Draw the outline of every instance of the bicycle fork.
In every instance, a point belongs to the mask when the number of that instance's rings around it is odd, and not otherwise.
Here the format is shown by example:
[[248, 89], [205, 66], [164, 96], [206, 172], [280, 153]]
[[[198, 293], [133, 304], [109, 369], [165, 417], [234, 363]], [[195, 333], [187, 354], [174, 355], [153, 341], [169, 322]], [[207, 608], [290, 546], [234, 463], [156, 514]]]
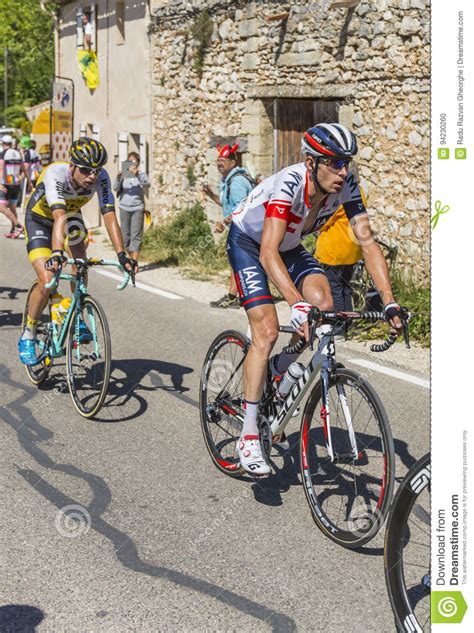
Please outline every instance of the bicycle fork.
[[356, 460], [358, 456], [357, 442], [353, 426], [352, 419], [345, 391], [344, 386], [336, 383], [336, 389], [346, 425], [349, 439], [350, 449], [350, 453], [346, 454], [335, 454], [333, 449], [330, 417], [329, 394], [329, 378], [331, 366], [335, 359], [328, 355], [323, 363], [321, 371], [322, 397], [322, 403], [320, 415], [323, 426], [324, 433], [328, 455], [331, 462], [337, 461]]

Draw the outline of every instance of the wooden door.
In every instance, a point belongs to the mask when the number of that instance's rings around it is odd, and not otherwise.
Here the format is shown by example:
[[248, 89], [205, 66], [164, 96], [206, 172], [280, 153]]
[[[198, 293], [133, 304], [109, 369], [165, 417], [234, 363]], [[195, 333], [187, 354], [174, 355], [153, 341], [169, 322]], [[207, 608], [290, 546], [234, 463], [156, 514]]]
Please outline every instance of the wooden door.
[[303, 100], [277, 99], [274, 105], [275, 155], [274, 165], [275, 171], [292, 164], [302, 161], [301, 146], [301, 136], [310, 127], [318, 123], [338, 122], [338, 100]]

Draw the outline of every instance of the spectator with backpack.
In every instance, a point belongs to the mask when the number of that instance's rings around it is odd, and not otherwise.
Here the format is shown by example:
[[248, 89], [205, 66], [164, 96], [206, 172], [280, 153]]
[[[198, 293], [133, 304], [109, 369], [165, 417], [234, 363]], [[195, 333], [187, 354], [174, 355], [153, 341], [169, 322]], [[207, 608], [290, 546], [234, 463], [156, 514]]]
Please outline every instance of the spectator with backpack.
[[20, 148], [21, 148], [25, 166], [29, 174], [32, 188], [35, 188], [39, 176], [42, 170], [41, 157], [36, 150], [36, 142], [27, 136], [23, 136], [20, 141]]
[[[218, 232], [224, 231], [226, 225], [230, 225], [232, 214], [243, 199], [245, 199], [257, 184], [245, 169], [237, 165], [237, 156], [238, 142], [232, 147], [226, 145], [222, 147], [217, 145], [218, 154], [217, 165], [221, 178], [219, 195], [217, 195], [207, 183], [203, 188], [204, 193], [223, 209], [223, 223], [219, 223], [217, 227]], [[216, 301], [210, 302], [211, 307], [224, 308], [240, 308], [240, 303], [236, 283], [232, 274], [231, 276], [229, 290], [225, 295]]]

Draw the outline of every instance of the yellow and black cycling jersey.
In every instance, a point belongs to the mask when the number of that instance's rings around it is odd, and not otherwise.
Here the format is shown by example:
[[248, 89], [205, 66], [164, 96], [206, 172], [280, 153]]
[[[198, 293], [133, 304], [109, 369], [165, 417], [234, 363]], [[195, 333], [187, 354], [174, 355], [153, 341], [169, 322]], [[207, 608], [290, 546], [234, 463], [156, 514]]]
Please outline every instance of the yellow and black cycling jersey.
[[55, 162], [46, 167], [40, 175], [35, 188], [27, 200], [26, 213], [32, 213], [36, 216], [52, 220], [53, 216], [52, 212], [57, 208], [65, 208], [68, 215], [73, 215], [79, 213], [82, 207], [97, 193], [102, 215], [115, 210], [115, 202], [108, 173], [104, 168], [100, 171], [96, 181], [90, 188], [75, 189], [71, 180], [69, 171], [70, 165], [66, 162]]

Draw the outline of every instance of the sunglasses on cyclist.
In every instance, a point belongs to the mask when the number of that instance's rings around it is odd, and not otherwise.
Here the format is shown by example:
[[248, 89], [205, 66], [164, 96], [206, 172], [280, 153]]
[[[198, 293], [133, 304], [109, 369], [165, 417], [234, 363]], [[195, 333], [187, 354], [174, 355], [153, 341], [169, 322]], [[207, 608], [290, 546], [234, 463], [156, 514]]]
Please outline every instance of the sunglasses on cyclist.
[[102, 168], [94, 168], [82, 167], [78, 167], [79, 172], [83, 175], [85, 176], [92, 175], [98, 175]]
[[342, 159], [327, 158], [323, 158], [319, 160], [326, 166], [333, 170], [338, 171], [346, 167], [348, 168], [352, 160]]

